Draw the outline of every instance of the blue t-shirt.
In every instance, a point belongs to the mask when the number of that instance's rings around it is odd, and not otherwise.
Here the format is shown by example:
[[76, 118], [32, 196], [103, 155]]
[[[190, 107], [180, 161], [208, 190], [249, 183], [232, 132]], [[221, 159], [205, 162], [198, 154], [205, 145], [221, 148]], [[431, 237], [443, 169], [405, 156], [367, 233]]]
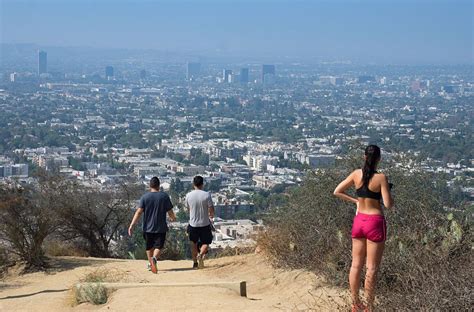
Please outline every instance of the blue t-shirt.
[[167, 193], [161, 192], [150, 192], [143, 195], [140, 200], [138, 207], [144, 209], [143, 218], [143, 232], [150, 233], [166, 233], [168, 230], [166, 219], [167, 212], [173, 208], [170, 198]]

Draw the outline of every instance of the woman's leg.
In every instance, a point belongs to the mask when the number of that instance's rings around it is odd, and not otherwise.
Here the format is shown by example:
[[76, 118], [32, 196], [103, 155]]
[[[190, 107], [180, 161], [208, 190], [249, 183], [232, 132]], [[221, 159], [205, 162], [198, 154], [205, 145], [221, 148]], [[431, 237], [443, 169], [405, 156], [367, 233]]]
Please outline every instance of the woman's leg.
[[367, 251], [366, 242], [366, 238], [352, 238], [352, 262], [349, 276], [349, 280], [351, 293], [352, 301], [354, 305], [360, 305], [359, 291], [360, 285], [360, 277], [366, 257], [366, 249]]
[[374, 291], [375, 291], [376, 280], [377, 272], [378, 272], [384, 250], [385, 242], [373, 242], [367, 239], [367, 258], [366, 269], [367, 267], [365, 282], [365, 294], [369, 311], [373, 311], [373, 306], [375, 295]]

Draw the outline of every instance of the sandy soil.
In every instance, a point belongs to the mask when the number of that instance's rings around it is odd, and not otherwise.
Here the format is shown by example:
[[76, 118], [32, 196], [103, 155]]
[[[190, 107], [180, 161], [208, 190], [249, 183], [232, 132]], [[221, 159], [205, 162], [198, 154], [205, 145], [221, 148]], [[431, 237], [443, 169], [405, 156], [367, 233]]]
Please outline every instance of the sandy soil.
[[[146, 262], [141, 260], [114, 260], [108, 259], [63, 257], [55, 259], [52, 268], [46, 273], [36, 273], [13, 277], [8, 277], [0, 283], [0, 311], [135, 311], [271, 311], [306, 310], [331, 311], [336, 310], [334, 300], [339, 301], [344, 291], [328, 288], [316, 275], [302, 271], [286, 271], [272, 269], [260, 255], [244, 255], [211, 260], [206, 261], [206, 268], [201, 270], [191, 270], [192, 261], [159, 261], [158, 265], [159, 271], [156, 275], [146, 270]], [[71, 287], [87, 274], [101, 268], [120, 272], [122, 282], [147, 283], [196, 283], [234, 281], [247, 281], [247, 298], [239, 296], [238, 291], [223, 287], [212, 287], [146, 288], [120, 289], [113, 292], [106, 304], [97, 306], [87, 303], [71, 307]]]

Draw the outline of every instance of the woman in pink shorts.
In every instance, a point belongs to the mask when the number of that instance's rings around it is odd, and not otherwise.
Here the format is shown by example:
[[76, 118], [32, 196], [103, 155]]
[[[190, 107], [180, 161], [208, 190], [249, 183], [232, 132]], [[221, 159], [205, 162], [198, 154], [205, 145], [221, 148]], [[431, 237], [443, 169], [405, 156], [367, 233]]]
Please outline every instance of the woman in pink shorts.
[[[352, 233], [352, 263], [349, 276], [350, 289], [353, 303], [352, 310], [354, 312], [362, 310], [367, 311], [373, 311], [374, 291], [376, 276], [382, 257], [386, 236], [386, 224], [382, 208], [381, 201], [383, 198], [383, 205], [387, 208], [393, 207], [393, 200], [390, 192], [391, 184], [389, 184], [385, 175], [376, 171], [377, 166], [381, 159], [380, 147], [373, 145], [368, 145], [365, 150], [365, 161], [362, 169], [355, 170], [343, 181], [335, 188], [334, 195], [344, 200], [352, 202], [357, 205], [357, 212], [353, 222]], [[367, 302], [367, 306], [362, 305], [359, 294], [361, 270], [366, 262], [365, 294]], [[353, 185], [356, 189], [357, 199], [344, 192]]]

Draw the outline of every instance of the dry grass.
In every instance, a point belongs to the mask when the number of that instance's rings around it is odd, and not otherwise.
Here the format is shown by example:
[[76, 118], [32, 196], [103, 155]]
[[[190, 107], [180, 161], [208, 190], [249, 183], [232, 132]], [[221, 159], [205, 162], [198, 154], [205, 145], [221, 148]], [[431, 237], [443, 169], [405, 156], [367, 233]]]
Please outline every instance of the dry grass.
[[72, 288], [70, 295], [70, 304], [73, 306], [87, 302], [97, 305], [105, 304], [113, 290], [107, 289], [100, 283], [111, 282], [117, 282], [125, 280], [128, 276], [127, 273], [116, 269], [112, 270], [103, 268], [99, 268], [88, 273], [82, 278], [80, 279], [79, 283]]
[[53, 256], [51, 257], [59, 256], [63, 256], [84, 257], [88, 257], [89, 255], [86, 251], [71, 243], [57, 240], [51, 240], [53, 241], [48, 241], [44, 243], [44, 248], [46, 256]]
[[227, 246], [227, 247], [220, 249], [211, 249], [209, 254], [209, 258], [218, 258], [230, 256], [235, 256], [255, 253], [255, 246], [242, 247], [238, 247], [232, 248]]

